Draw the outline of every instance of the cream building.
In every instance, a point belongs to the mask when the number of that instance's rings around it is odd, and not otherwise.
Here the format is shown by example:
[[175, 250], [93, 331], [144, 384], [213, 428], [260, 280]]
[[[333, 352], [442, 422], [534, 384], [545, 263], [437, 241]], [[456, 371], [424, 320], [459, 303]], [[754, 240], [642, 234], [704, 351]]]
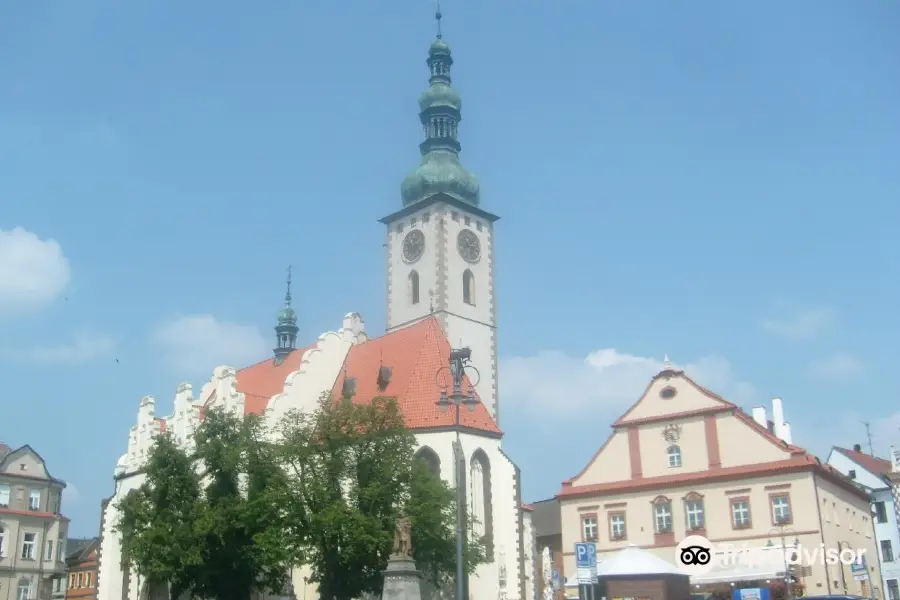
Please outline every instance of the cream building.
[[[274, 356], [240, 370], [220, 366], [197, 394], [187, 382], [177, 388], [172, 415], [159, 417], [153, 397], [141, 399], [135, 424], [127, 436], [127, 449], [115, 467], [115, 493], [103, 515], [98, 600], [136, 600], [148, 597], [147, 586], [121, 562], [120, 541], [114, 529], [118, 521], [117, 502], [144, 482], [141, 470], [155, 435], [168, 430], [187, 448], [206, 408], [218, 406], [242, 414], [264, 414], [273, 427], [290, 410], [313, 410], [323, 392], [365, 403], [377, 396], [395, 397], [419, 444], [417, 454], [449, 483], [455, 485], [454, 444], [458, 434], [466, 465], [464, 480], [467, 509], [476, 522], [470, 534], [485, 539], [490, 560], [467, 579], [470, 598], [533, 599], [533, 553], [530, 514], [521, 503], [521, 472], [502, 449], [497, 388], [496, 306], [494, 296], [494, 224], [498, 218], [480, 207], [479, 181], [459, 163], [458, 125], [461, 118], [459, 95], [451, 85], [450, 70], [453, 63], [449, 46], [439, 36], [428, 51], [429, 86], [418, 100], [424, 139], [420, 145], [422, 162], [401, 184], [402, 208], [381, 220], [386, 231], [387, 334], [370, 339], [359, 314], [349, 313], [338, 329], [322, 334], [314, 344], [296, 349], [297, 315], [291, 306], [290, 279], [284, 308], [279, 312]], [[473, 391], [476, 402], [472, 409], [463, 408], [458, 428], [452, 410], [442, 411], [437, 404], [443, 390], [450, 392], [450, 341], [471, 348], [472, 381], [465, 380], [463, 392]], [[307, 582], [307, 569], [294, 569], [294, 587], [299, 598], [314, 600], [317, 590]]]
[[0, 600], [50, 600], [53, 589], [65, 576], [66, 543], [69, 520], [60, 513], [62, 494], [66, 484], [50, 474], [42, 457], [28, 445], [13, 450], [0, 442]]
[[[867, 494], [847, 478], [792, 443], [789, 425], [784, 420], [781, 399], [773, 400], [771, 421], [762, 407], [754, 409], [752, 415], [697, 384], [667, 363], [666, 368], [654, 377], [639, 400], [612, 425], [612, 435], [579, 474], [564, 482], [560, 494], [565, 573], [575, 573], [574, 543], [595, 541], [600, 561], [605, 554], [631, 544], [649, 549], [674, 565], [676, 544], [688, 535], [702, 535], [718, 546], [731, 545], [781, 553], [798, 541], [800, 548], [849, 548], [865, 550], [866, 571], [855, 572], [851, 566], [812, 564], [788, 568], [796, 583], [793, 596], [847, 593], [881, 598], [881, 574]], [[760, 585], [783, 591], [784, 566], [760, 572], [735, 563], [691, 580], [698, 591]], [[772, 564], [784, 562], [776, 557]]]

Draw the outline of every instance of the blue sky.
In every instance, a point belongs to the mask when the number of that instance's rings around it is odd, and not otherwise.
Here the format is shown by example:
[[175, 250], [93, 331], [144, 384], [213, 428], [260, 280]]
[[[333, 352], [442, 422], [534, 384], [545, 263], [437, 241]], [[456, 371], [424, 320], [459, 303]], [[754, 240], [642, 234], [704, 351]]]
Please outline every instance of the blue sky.
[[[862, 420], [872, 421], [877, 450], [900, 441], [894, 379], [900, 354], [894, 339], [900, 328], [900, 168], [899, 4], [890, 2], [565, 2], [448, 0], [443, 7], [445, 39], [454, 47], [454, 82], [463, 95], [462, 161], [481, 178], [483, 208], [499, 214], [496, 254], [501, 357], [500, 394], [507, 450], [523, 468], [526, 500], [547, 497], [580, 468], [607, 436], [608, 424], [636, 400], [666, 354], [700, 381], [747, 408], [780, 394], [798, 442], [823, 455], [831, 444], [865, 443]], [[203, 383], [216, 363], [248, 364], [268, 354], [286, 266], [293, 263], [302, 340], [337, 327], [344, 312], [361, 311], [371, 333], [384, 327], [383, 229], [375, 220], [399, 207], [399, 182], [418, 162], [417, 94], [426, 86], [425, 53], [435, 32], [428, 0], [381, 2], [124, 2], [81, 0], [74, 2], [6, 2], [0, 9], [0, 294], [0, 438], [12, 445], [31, 443], [47, 460], [52, 473], [72, 483], [64, 505], [75, 535], [96, 533], [100, 499], [112, 492], [111, 474], [143, 395], [155, 395], [165, 413], [181, 380]]]

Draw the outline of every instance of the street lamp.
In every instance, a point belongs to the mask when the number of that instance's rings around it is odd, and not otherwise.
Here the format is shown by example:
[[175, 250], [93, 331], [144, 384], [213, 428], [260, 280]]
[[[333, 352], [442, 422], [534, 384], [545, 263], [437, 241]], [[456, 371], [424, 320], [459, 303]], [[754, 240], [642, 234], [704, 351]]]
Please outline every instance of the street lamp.
[[[783, 525], [778, 525], [770, 530], [769, 534], [778, 533], [780, 537], [784, 563], [784, 577], [786, 600], [792, 600], [792, 595], [791, 578], [786, 541], [786, 534], [791, 533], [795, 533], [795, 538], [792, 547], [795, 548], [799, 547], [800, 543], [795, 531]], [[773, 543], [771, 539], [766, 543], [769, 548], [773, 547]]]
[[[465, 600], [464, 537], [464, 511], [465, 495], [463, 474], [465, 473], [465, 460], [460, 441], [460, 407], [464, 404], [469, 411], [473, 411], [478, 402], [474, 394], [474, 387], [480, 380], [480, 373], [471, 363], [471, 348], [451, 349], [448, 365], [440, 368], [435, 375], [436, 382], [445, 371], [450, 373], [452, 380], [452, 391], [448, 396], [446, 386], [442, 386], [440, 397], [436, 404], [445, 412], [452, 405], [455, 410], [454, 424], [456, 433], [454, 445], [455, 478], [457, 511], [456, 534], [457, 551], [456, 584], [456, 600]], [[467, 371], [476, 377], [475, 385], [471, 384], [471, 376], [468, 393], [464, 393], [462, 387]]]

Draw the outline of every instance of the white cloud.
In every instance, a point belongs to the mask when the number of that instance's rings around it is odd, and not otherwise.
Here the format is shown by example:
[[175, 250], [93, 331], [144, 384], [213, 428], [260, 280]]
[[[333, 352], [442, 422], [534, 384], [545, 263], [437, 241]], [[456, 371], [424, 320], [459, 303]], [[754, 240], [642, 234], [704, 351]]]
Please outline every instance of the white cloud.
[[794, 341], [804, 341], [813, 339], [834, 325], [837, 319], [836, 312], [832, 309], [825, 307], [800, 310], [788, 318], [775, 319], [771, 318], [762, 320], [760, 324], [763, 329], [772, 334]]
[[811, 375], [816, 378], [834, 381], [845, 381], [854, 379], [862, 374], [865, 369], [863, 363], [851, 354], [845, 352], [841, 352], [811, 363], [809, 370]]
[[109, 355], [115, 348], [117, 344], [115, 339], [104, 334], [85, 330], [76, 333], [73, 340], [68, 343], [51, 346], [37, 346], [24, 352], [24, 358], [34, 362], [56, 364], [82, 364], [101, 357]]
[[[583, 359], [571, 357], [557, 351], [544, 352], [534, 356], [509, 358], [502, 361], [503, 383], [502, 393], [508, 403], [517, 405], [542, 417], [567, 418], [577, 415], [622, 412], [639, 399], [652, 377], [664, 368], [664, 361], [619, 352], [615, 349], [607, 348], [593, 352]], [[717, 356], [708, 356], [678, 367], [699, 384], [737, 404], [752, 402], [757, 395], [751, 384], [738, 380], [728, 360]]]
[[163, 349], [165, 362], [174, 370], [183, 374], [197, 374], [211, 372], [213, 368], [222, 365], [240, 367], [255, 363], [271, 354], [270, 343], [256, 327], [220, 321], [211, 315], [197, 315], [176, 318], [161, 325], [153, 332], [152, 340]]
[[59, 243], [53, 239], [42, 240], [35, 234], [19, 227], [9, 231], [0, 230], [0, 311], [11, 312], [47, 304], [60, 295], [69, 282], [71, 275], [70, 265]]

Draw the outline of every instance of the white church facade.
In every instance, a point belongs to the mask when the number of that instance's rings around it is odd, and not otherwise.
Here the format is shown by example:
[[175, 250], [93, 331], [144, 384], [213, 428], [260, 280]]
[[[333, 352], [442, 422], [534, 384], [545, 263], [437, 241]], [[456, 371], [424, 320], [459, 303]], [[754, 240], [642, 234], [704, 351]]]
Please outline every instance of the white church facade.
[[[127, 440], [127, 450], [115, 465], [115, 494], [105, 505], [101, 535], [98, 600], [146, 600], [148, 587], [121, 562], [120, 541], [115, 529], [118, 501], [144, 482], [141, 470], [156, 434], [170, 431], [181, 444], [190, 447], [194, 431], [208, 408], [218, 406], [243, 414], [262, 414], [274, 424], [290, 410], [314, 410], [323, 392], [365, 403], [380, 395], [395, 398], [418, 443], [417, 454], [454, 487], [454, 443], [458, 433], [467, 467], [465, 478], [467, 505], [488, 545], [490, 559], [468, 579], [471, 600], [534, 600], [534, 551], [529, 509], [522, 504], [520, 470], [503, 451], [499, 417], [496, 318], [493, 278], [493, 230], [497, 217], [479, 208], [480, 194], [477, 179], [460, 165], [458, 135], [461, 102], [450, 81], [451, 48], [438, 37], [429, 50], [430, 85], [420, 98], [420, 117], [424, 131], [421, 165], [402, 183], [403, 208], [381, 220], [387, 230], [387, 333], [371, 339], [359, 314], [347, 314], [338, 329], [322, 334], [311, 346], [296, 348], [297, 316], [291, 307], [290, 286], [277, 322], [275, 355], [245, 368], [218, 367], [197, 395], [186, 382], [177, 387], [172, 415], [158, 416], [153, 397], [143, 397]], [[474, 389], [477, 402], [472, 409], [462, 408], [458, 427], [452, 410], [441, 410], [437, 402], [451, 381], [438, 375], [450, 363], [451, 341], [470, 348], [478, 376], [464, 385]], [[308, 573], [302, 566], [292, 572], [296, 596], [309, 600], [317, 598], [315, 587], [306, 580]]]

